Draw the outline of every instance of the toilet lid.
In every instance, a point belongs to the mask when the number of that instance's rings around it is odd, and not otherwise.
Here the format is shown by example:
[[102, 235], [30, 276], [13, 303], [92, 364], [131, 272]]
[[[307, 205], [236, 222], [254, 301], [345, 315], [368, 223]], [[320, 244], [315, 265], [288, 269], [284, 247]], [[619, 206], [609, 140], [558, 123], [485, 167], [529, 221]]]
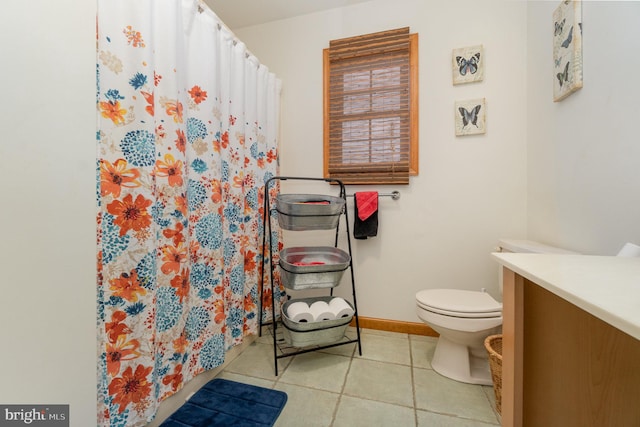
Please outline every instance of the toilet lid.
[[428, 310], [443, 314], [461, 317], [498, 317], [502, 315], [502, 304], [497, 301], [486, 292], [450, 289], [431, 289], [421, 291], [416, 294], [416, 299], [419, 305]]

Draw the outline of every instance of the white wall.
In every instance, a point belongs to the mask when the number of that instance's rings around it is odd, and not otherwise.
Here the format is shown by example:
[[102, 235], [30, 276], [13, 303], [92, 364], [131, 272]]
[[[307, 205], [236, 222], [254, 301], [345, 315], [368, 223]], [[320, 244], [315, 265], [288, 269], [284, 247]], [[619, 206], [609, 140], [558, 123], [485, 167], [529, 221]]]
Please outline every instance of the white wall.
[[585, 253], [613, 255], [629, 240], [640, 245], [640, 141], [638, 131], [640, 81], [634, 71], [640, 69], [640, 2], [583, 1], [583, 57], [584, 87], [558, 104], [552, 101], [553, 66], [552, 55], [552, 14], [558, 2], [528, 2], [528, 81], [527, 98], [528, 120], [528, 228], [530, 237]]
[[[354, 260], [360, 316], [417, 322], [414, 294], [420, 289], [443, 287], [478, 289], [485, 287], [495, 294], [497, 287], [497, 267], [489, 255], [500, 237], [524, 237], [526, 222], [526, 56], [526, 4], [522, 2], [474, 1], [374, 0], [352, 6], [256, 26], [234, 29], [239, 38], [283, 81], [281, 175], [322, 177], [322, 49], [328, 47], [329, 40], [406, 26], [419, 35], [420, 52], [420, 175], [412, 178], [409, 186], [369, 187], [384, 192], [398, 189], [402, 193], [400, 201], [380, 198], [380, 225], [378, 237], [363, 241], [354, 241]], [[452, 86], [451, 57], [453, 48], [484, 44], [486, 65], [485, 80], [480, 83]], [[482, 136], [454, 137], [454, 101], [484, 97], [487, 101], [487, 134]], [[300, 187], [285, 183], [286, 192], [327, 192], [327, 185]], [[305, 244], [305, 237], [285, 235], [285, 245]], [[348, 279], [343, 281], [338, 294], [347, 294]], [[369, 188], [349, 186], [348, 193]]]
[[96, 423], [96, 364], [95, 187], [96, 122], [95, 117], [95, 2], [64, 0], [54, 1], [35, 0], [27, 2], [6, 2], [0, 18], [2, 73], [0, 84], [1, 101], [0, 174], [0, 404], [70, 404], [72, 426], [90, 426]]

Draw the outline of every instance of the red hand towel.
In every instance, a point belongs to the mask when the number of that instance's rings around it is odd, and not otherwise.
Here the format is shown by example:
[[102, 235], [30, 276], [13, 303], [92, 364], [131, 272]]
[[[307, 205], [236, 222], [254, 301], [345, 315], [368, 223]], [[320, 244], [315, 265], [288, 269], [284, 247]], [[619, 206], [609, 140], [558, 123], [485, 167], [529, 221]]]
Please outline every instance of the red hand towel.
[[377, 211], [378, 207], [378, 192], [355, 192], [355, 202], [358, 208], [358, 217], [363, 221], [370, 217], [373, 213]]

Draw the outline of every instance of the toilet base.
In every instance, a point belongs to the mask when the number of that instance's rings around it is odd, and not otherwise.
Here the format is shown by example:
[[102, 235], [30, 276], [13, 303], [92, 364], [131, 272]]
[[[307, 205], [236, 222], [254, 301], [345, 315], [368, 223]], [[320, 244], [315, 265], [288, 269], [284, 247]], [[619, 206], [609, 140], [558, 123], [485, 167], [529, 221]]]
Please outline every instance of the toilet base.
[[432, 368], [441, 375], [461, 382], [484, 385], [493, 385], [488, 359], [486, 352], [478, 351], [470, 351], [469, 347], [453, 342], [440, 335], [431, 364]]

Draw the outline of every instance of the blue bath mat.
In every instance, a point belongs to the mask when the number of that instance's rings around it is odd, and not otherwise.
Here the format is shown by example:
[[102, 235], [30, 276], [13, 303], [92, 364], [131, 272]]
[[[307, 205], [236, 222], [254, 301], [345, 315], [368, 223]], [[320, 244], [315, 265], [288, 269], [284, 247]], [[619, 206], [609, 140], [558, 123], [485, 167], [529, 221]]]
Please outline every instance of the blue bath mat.
[[287, 402], [287, 394], [281, 391], [273, 390], [223, 379], [214, 379], [199, 390], [181, 407], [160, 425], [166, 427], [199, 427], [222, 426], [244, 427], [273, 426], [273, 425]]

